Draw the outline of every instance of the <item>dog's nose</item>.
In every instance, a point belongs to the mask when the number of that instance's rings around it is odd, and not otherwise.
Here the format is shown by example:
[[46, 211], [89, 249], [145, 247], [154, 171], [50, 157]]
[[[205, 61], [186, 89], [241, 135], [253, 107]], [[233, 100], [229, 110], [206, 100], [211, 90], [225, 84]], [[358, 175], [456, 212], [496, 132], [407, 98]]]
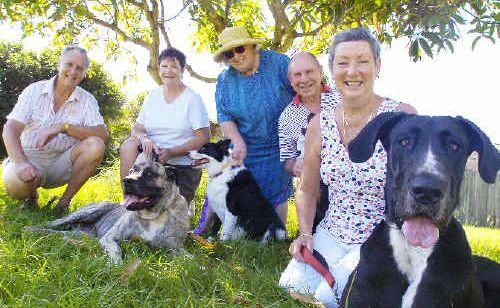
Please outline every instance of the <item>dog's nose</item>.
[[445, 185], [444, 181], [431, 177], [416, 177], [410, 181], [410, 192], [414, 199], [418, 202], [422, 204], [429, 205], [433, 205], [437, 203], [442, 199], [444, 195]]

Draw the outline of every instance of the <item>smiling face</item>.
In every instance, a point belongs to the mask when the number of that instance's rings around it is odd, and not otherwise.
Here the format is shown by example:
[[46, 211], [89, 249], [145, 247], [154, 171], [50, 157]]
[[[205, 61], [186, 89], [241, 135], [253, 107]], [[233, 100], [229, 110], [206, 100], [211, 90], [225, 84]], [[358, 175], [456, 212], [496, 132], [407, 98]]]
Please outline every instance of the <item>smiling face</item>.
[[312, 57], [310, 54], [303, 53], [294, 57], [289, 66], [288, 76], [292, 86], [299, 96], [305, 99], [319, 95], [321, 92], [321, 85], [322, 69]]
[[342, 94], [344, 101], [354, 103], [364, 101], [373, 95], [373, 87], [374, 81], [380, 70], [380, 59], [376, 60], [375, 59], [369, 43], [365, 41], [351, 41], [338, 44], [335, 50], [335, 57], [333, 60], [332, 67], [330, 68], [338, 90]]
[[162, 60], [159, 65], [159, 74], [163, 84], [166, 85], [178, 85], [181, 83], [181, 79], [183, 71], [179, 62], [176, 58], [171, 57], [167, 57]]
[[241, 73], [245, 75], [250, 74], [254, 71], [256, 62], [257, 54], [256, 45], [245, 45], [245, 51], [242, 53], [234, 52], [234, 56], [230, 59], [226, 60], [228, 64]]
[[87, 69], [85, 60], [86, 60], [85, 56], [80, 52], [76, 50], [71, 50], [64, 54], [60, 60], [57, 66], [57, 83], [73, 90], [83, 79], [85, 75]]

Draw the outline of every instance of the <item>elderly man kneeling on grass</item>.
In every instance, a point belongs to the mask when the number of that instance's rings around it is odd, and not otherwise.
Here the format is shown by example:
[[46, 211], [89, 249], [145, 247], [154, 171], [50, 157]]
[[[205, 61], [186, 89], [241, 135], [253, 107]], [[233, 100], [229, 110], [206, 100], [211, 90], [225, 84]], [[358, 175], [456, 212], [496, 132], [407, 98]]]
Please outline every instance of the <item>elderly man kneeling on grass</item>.
[[63, 51], [57, 66], [57, 75], [49, 80], [40, 81], [32, 84], [23, 90], [3, 129], [3, 140], [9, 156], [4, 162], [3, 173], [3, 181], [9, 195], [15, 199], [24, 200], [31, 205], [37, 206], [37, 187], [51, 188], [69, 184], [55, 207], [56, 212], [61, 213], [66, 211], [73, 197], [93, 173], [102, 159], [108, 134], [96, 100], [91, 94], [78, 86], [85, 76], [89, 63], [86, 51], [80, 47], [70, 46]]

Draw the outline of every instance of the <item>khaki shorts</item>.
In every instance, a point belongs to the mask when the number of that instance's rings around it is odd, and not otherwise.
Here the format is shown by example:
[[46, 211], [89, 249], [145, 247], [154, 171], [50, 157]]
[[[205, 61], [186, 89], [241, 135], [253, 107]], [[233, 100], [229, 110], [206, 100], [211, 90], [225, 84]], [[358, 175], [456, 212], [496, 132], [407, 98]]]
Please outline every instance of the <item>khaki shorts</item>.
[[[71, 157], [71, 152], [73, 148], [72, 147], [63, 152], [52, 150], [44, 150], [24, 149], [24, 152], [28, 159], [38, 170], [42, 174], [41, 187], [46, 188], [52, 188], [61, 186], [69, 182], [71, 175], [72, 164]], [[7, 170], [10, 168], [14, 168], [14, 163], [11, 158], [7, 158], [3, 164], [3, 175], [7, 174]], [[3, 176], [3, 181], [6, 181], [5, 176]]]

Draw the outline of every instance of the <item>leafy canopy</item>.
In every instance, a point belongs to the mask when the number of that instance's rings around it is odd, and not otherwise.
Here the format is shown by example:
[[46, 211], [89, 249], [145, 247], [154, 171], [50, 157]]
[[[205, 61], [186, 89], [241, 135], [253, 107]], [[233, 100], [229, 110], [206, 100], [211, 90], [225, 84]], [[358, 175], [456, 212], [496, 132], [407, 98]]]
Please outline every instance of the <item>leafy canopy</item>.
[[[359, 26], [372, 28], [381, 42], [389, 44], [394, 38], [405, 37], [409, 40], [408, 49], [409, 56], [416, 61], [424, 54], [431, 57], [444, 48], [453, 51], [453, 44], [460, 38], [459, 25], [466, 25], [469, 30], [466, 34], [474, 36], [473, 48], [482, 37], [494, 42], [500, 35], [500, 2], [492, 0], [429, 0], [411, 1], [383, 0], [367, 1], [341, 0], [337, 1], [325, 0], [305, 1], [295, 0], [225, 0], [183, 0], [180, 8], [166, 0], [104, 0], [100, 1], [80, 0], [45, 0], [23, 1], [0, 0], [0, 18], [21, 23], [25, 35], [50, 30], [55, 33], [54, 42], [59, 45], [71, 42], [79, 36], [89, 47], [98, 42], [105, 42], [107, 54], [115, 57], [124, 52], [123, 43], [128, 42], [142, 47], [149, 53], [150, 59], [147, 72], [160, 84], [157, 68], [157, 62], [160, 46], [172, 46], [172, 37], [183, 34], [176, 31], [175, 20], [180, 17], [190, 18], [197, 25], [192, 40], [192, 45], [198, 50], [214, 51], [217, 47], [217, 36], [226, 26], [243, 25], [252, 33], [266, 38], [265, 46], [277, 51], [284, 52], [291, 50], [307, 49], [315, 53], [325, 52], [330, 44], [333, 34], [342, 29]], [[193, 77], [213, 83], [215, 78], [201, 76], [188, 65], [187, 69]]]

